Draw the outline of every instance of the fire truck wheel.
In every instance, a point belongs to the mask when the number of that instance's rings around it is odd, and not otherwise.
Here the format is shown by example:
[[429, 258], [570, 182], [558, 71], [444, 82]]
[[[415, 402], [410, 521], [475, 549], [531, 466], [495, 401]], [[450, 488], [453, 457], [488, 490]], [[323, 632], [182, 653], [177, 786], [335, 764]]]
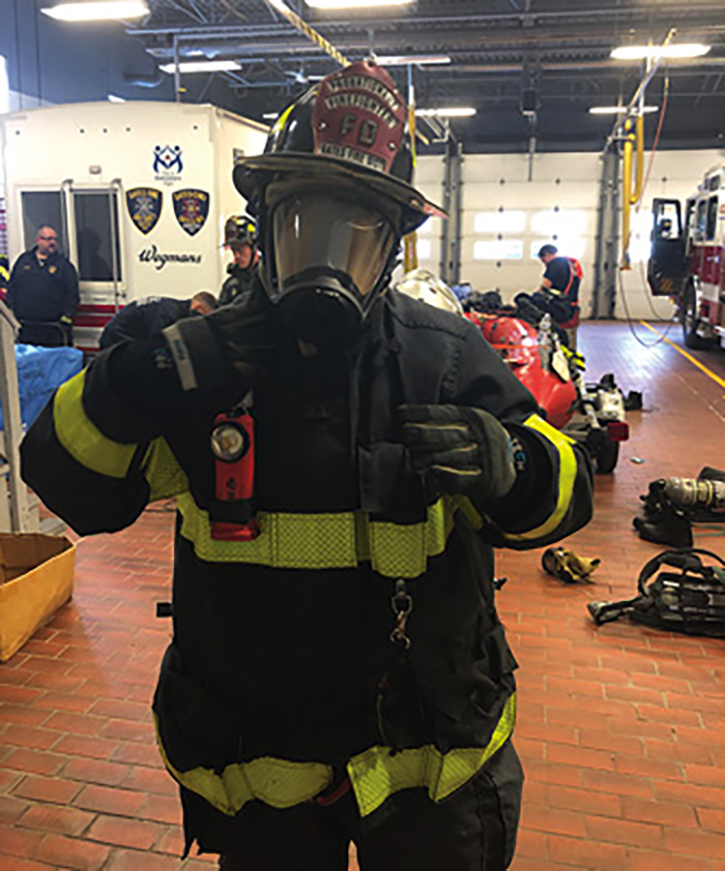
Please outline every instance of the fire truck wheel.
[[683, 328], [683, 337], [685, 346], [690, 349], [697, 350], [707, 350], [713, 345], [714, 340], [710, 338], [706, 338], [698, 334], [697, 330], [698, 324], [698, 316], [697, 297], [694, 285], [692, 283], [688, 283], [685, 289], [681, 312], [681, 320]]
[[601, 442], [595, 457], [596, 471], [600, 474], [609, 474], [613, 472], [618, 462], [619, 448], [619, 442], [604, 438]]

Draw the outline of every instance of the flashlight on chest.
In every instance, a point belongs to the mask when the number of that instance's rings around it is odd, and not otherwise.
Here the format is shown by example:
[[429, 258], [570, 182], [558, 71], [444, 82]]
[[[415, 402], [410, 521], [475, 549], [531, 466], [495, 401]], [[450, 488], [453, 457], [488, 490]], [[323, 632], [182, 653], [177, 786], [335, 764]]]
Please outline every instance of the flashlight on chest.
[[237, 541], [251, 541], [261, 533], [255, 517], [253, 501], [255, 469], [254, 421], [250, 409], [242, 408], [216, 416], [210, 439], [214, 462], [216, 511], [211, 512], [211, 537], [216, 540]]

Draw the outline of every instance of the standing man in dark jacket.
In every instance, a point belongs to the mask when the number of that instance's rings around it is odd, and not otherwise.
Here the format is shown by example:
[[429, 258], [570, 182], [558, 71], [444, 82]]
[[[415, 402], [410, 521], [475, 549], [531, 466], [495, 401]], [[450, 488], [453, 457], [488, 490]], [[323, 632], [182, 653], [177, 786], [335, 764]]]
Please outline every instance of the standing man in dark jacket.
[[23, 442], [24, 476], [47, 504], [83, 534], [120, 529], [134, 522], [150, 500], [176, 494], [178, 507], [173, 596], [174, 635], [162, 665], [154, 706], [163, 761], [180, 786], [187, 846], [221, 854], [223, 871], [346, 871], [349, 841], [356, 842], [361, 871], [504, 871], [513, 857], [523, 774], [511, 741], [516, 712], [515, 663], [494, 605], [492, 546], [531, 548], [554, 542], [585, 524], [591, 516], [591, 472], [585, 452], [538, 416], [536, 402], [469, 322], [388, 289], [402, 238], [438, 211], [409, 184], [413, 166], [404, 132], [407, 109], [389, 74], [363, 61], [328, 76], [279, 117], [264, 155], [247, 158], [235, 168], [235, 183], [259, 218], [265, 260], [250, 296], [207, 317], [179, 321], [164, 332], [164, 340], [121, 344], [98, 356], [86, 372], [62, 387]]
[[258, 233], [255, 219], [246, 214], [229, 217], [225, 225], [225, 247], [231, 249], [234, 258], [232, 263], [228, 265], [227, 270], [229, 276], [224, 282], [220, 295], [220, 305], [228, 305], [252, 289], [259, 263], [259, 252], [257, 247]]
[[164, 329], [179, 320], [195, 315], [206, 315], [217, 309], [217, 300], [209, 291], [199, 291], [190, 299], [185, 300], [168, 297], [151, 297], [133, 301], [126, 305], [108, 322], [101, 335], [98, 347], [105, 349], [123, 341], [148, 339], [152, 336], [161, 334]]
[[6, 301], [21, 324], [18, 342], [52, 347], [72, 344], [72, 320], [79, 301], [78, 276], [75, 268], [66, 257], [57, 251], [58, 239], [55, 228], [45, 225], [38, 229], [35, 248], [21, 254], [12, 268]]

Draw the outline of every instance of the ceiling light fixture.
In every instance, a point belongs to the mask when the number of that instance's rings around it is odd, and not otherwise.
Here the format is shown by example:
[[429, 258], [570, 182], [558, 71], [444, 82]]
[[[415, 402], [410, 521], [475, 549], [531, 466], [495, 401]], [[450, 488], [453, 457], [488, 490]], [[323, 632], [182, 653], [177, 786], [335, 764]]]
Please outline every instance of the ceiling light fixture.
[[442, 108], [416, 109], [415, 114], [421, 117], [443, 117], [447, 118], [468, 117], [475, 115], [477, 110], [471, 107], [440, 107]]
[[40, 9], [43, 13], [57, 20], [69, 22], [82, 22], [133, 19], [141, 17], [149, 14], [149, 8], [144, 0], [92, 0], [92, 2], [67, 2]]
[[268, 120], [275, 120], [279, 117], [279, 113], [264, 113], [262, 116], [263, 119]]
[[[235, 61], [229, 60], [208, 60], [204, 61], [191, 61], [179, 63], [179, 71], [181, 74], [194, 73], [204, 73], [232, 71], [241, 69], [240, 64]], [[174, 74], [176, 70], [176, 65], [174, 62], [162, 65], [158, 68], [164, 72], [170, 74]]]
[[415, 0], [305, 0], [306, 4], [312, 8], [327, 10], [338, 9], [365, 9], [375, 7], [398, 6], [409, 5]]
[[[596, 106], [589, 108], [589, 114], [623, 114], [627, 112], [627, 106]], [[640, 111], [644, 114], [651, 113], [658, 111], [660, 107], [648, 105], [643, 107]], [[632, 114], [637, 114], [637, 110]]]
[[395, 66], [412, 64], [423, 65], [428, 65], [451, 64], [451, 58], [446, 55], [418, 55], [416, 56], [375, 56], [375, 62], [380, 66]]
[[700, 43], [683, 43], [664, 46], [629, 45], [616, 48], [611, 52], [610, 57], [617, 60], [639, 60], [653, 58], [693, 58], [700, 57], [708, 53], [711, 47]]

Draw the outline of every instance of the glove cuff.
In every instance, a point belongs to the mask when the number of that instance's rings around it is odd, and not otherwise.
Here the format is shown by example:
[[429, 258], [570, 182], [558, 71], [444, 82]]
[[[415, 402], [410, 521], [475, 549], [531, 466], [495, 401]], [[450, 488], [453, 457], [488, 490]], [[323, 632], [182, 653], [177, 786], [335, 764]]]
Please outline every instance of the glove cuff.
[[517, 480], [517, 470], [514, 456], [515, 450], [514, 442], [506, 428], [490, 414], [472, 407], [473, 417], [471, 423], [476, 433], [479, 444], [485, 453], [485, 458], [482, 458], [482, 468], [488, 472], [489, 500], [500, 500], [509, 495]]

